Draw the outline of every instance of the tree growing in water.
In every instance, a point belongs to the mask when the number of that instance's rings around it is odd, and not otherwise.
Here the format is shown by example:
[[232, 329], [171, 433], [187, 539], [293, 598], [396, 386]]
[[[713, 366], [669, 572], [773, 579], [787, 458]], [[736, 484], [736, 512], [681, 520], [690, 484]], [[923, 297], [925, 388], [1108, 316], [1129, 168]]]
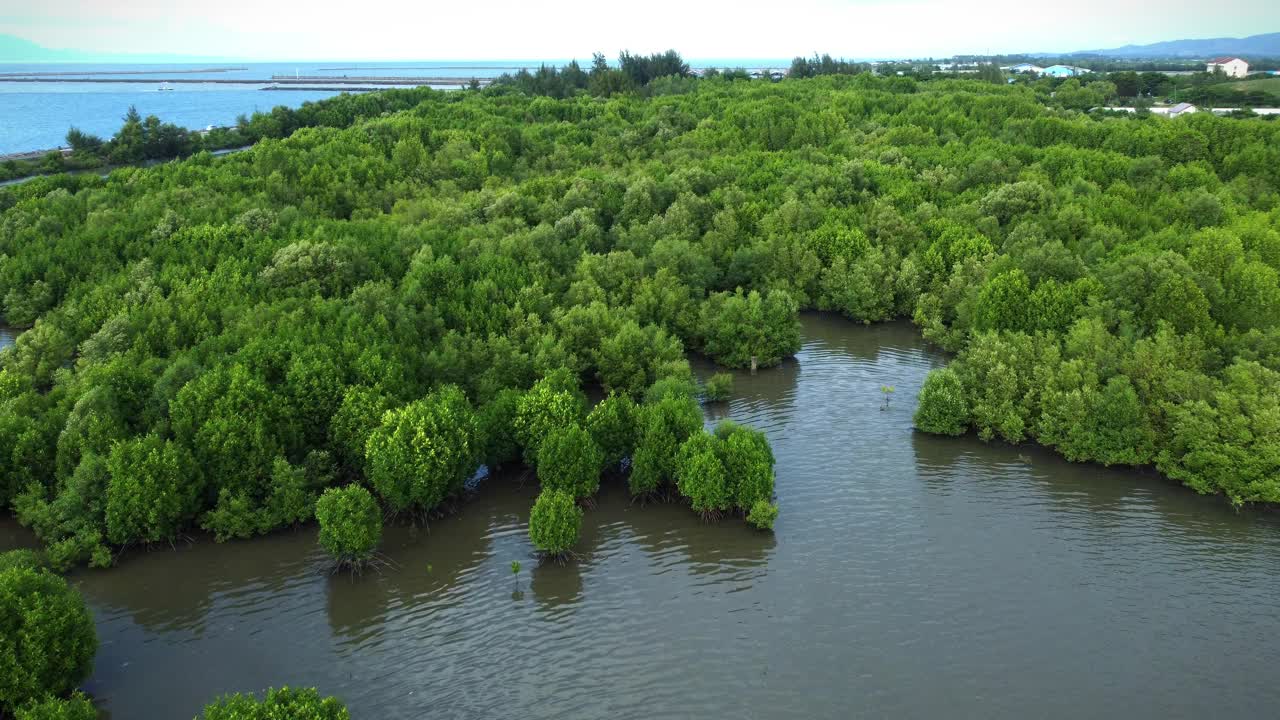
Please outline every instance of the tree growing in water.
[[81, 691], [76, 691], [68, 698], [54, 697], [48, 696], [18, 708], [14, 713], [14, 720], [97, 720], [98, 714], [91, 701]]
[[542, 442], [553, 430], [582, 422], [584, 414], [584, 400], [576, 381], [568, 370], [561, 368], [544, 377], [519, 399], [514, 422], [516, 437], [524, 451], [525, 462], [532, 467], [537, 467], [537, 454]]
[[588, 432], [576, 423], [568, 426], [552, 430], [543, 440], [538, 451], [537, 473], [543, 488], [563, 491], [579, 499], [592, 497], [599, 490], [601, 469], [604, 463], [604, 454]]
[[918, 407], [914, 417], [915, 428], [929, 433], [948, 435], [962, 435], [967, 431], [969, 424], [969, 412], [962, 382], [954, 371], [948, 368], [940, 368], [930, 372], [925, 381], [920, 394]]
[[479, 464], [479, 432], [474, 412], [460, 389], [450, 385], [436, 390], [423, 399], [386, 414], [381, 425], [368, 439], [366, 455], [370, 483], [395, 512], [410, 510], [431, 511], [451, 495], [461, 490], [464, 482], [474, 474]]
[[98, 643], [93, 621], [82, 597], [62, 578], [32, 564], [30, 556], [18, 555], [6, 560], [0, 555], [0, 710], [11, 712], [43, 697], [65, 695], [90, 674]]
[[715, 373], [704, 384], [703, 392], [705, 399], [709, 402], [718, 403], [727, 400], [732, 392], [733, 384], [733, 376], [728, 373]]
[[681, 494], [690, 501], [691, 507], [705, 519], [713, 519], [732, 507], [732, 499], [725, 469], [717, 450], [718, 440], [713, 436], [703, 431], [690, 436], [680, 447], [676, 469], [677, 488]]
[[656, 494], [675, 478], [679, 449], [686, 439], [702, 428], [702, 410], [690, 394], [672, 393], [662, 397], [655, 402], [642, 406], [640, 410], [639, 433], [628, 482], [632, 495], [642, 497]]
[[759, 501], [771, 502], [774, 494], [775, 478], [774, 469], [775, 459], [768, 441], [763, 432], [729, 421], [724, 421], [717, 426], [715, 436], [719, 442], [716, 447], [726, 471], [734, 505], [744, 512], [750, 512]]
[[635, 449], [639, 408], [629, 396], [614, 393], [607, 397], [593, 408], [586, 418], [586, 428], [595, 442], [602, 452], [606, 469], [618, 469], [623, 460], [631, 457]]
[[755, 501], [752, 507], [746, 518], [748, 522], [761, 530], [773, 530], [773, 526], [779, 513], [778, 507], [775, 503], [762, 499]]
[[260, 700], [251, 694], [236, 694], [226, 696], [206, 706], [198, 720], [350, 720], [350, 713], [341, 702], [333, 697], [322, 697], [315, 688], [295, 688], [284, 687], [277, 689], [269, 689], [264, 698]]
[[740, 290], [735, 293], [718, 293], [711, 296], [703, 307], [700, 320], [700, 331], [703, 338], [704, 351], [725, 366], [738, 368], [759, 366], [770, 367], [795, 354], [800, 348], [800, 326], [797, 317], [798, 303], [784, 290], [772, 290], [763, 295], [757, 291], [744, 292]]
[[577, 544], [580, 536], [582, 511], [576, 504], [572, 495], [561, 490], [550, 490], [544, 489], [539, 495], [531, 511], [529, 529], [530, 538], [535, 547], [544, 558], [560, 560], [571, 554], [573, 546]]
[[377, 504], [372, 495], [364, 488], [354, 484], [341, 488], [330, 488], [324, 492], [316, 503], [315, 514], [320, 527], [319, 542], [339, 566], [359, 568], [371, 560], [381, 538], [382, 530], [382, 518]]

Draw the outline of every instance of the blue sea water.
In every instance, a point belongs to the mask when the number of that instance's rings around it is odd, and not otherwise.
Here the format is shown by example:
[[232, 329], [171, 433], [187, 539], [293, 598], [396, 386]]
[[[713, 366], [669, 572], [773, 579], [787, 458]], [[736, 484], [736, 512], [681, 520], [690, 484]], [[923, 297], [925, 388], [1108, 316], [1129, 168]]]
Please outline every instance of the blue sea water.
[[[337, 62], [303, 63], [213, 63], [146, 65], [96, 64], [0, 64], [0, 155], [61, 147], [71, 126], [107, 138], [121, 126], [121, 118], [132, 105], [144, 116], [154, 114], [164, 121], [192, 129], [233, 124], [239, 115], [268, 110], [278, 105], [293, 107], [339, 94], [335, 90], [303, 89], [265, 91], [272, 76], [489, 78], [524, 67], [536, 68], [539, 62], [443, 62], [425, 61], [370, 63]], [[48, 82], [4, 82], [5, 76], [36, 75], [46, 78], [126, 78], [132, 83]], [[159, 80], [170, 78], [244, 81], [233, 83], [173, 83], [170, 91], [159, 91]], [[93, 75], [89, 73], [129, 73], [114, 75]], [[361, 82], [361, 88], [377, 84]], [[212, 72], [191, 72], [216, 69]]]

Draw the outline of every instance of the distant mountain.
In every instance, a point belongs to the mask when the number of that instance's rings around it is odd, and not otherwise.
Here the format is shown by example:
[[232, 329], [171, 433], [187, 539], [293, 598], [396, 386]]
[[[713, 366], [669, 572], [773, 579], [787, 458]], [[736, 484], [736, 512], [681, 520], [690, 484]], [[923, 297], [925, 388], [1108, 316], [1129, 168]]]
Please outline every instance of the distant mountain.
[[72, 62], [81, 61], [83, 54], [70, 51], [49, 49], [24, 39], [10, 35], [0, 34], [0, 62], [11, 63], [54, 62]]
[[1280, 32], [1238, 38], [1186, 39], [1161, 42], [1145, 45], [1129, 45], [1118, 48], [1075, 52], [1071, 55], [1092, 55], [1122, 58], [1206, 58], [1217, 56], [1236, 55], [1258, 57], [1280, 57]]
[[171, 63], [225, 61], [227, 58], [218, 58], [162, 54], [134, 54], [89, 52], [73, 50], [50, 49], [20, 37], [0, 33], [0, 63]]

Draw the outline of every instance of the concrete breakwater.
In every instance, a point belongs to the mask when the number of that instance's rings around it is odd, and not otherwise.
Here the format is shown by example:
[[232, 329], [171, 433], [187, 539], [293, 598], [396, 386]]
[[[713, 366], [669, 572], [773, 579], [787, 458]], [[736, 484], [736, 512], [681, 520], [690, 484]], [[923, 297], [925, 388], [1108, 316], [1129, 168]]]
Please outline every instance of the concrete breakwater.
[[66, 147], [60, 147], [58, 148], [52, 148], [14, 153], [4, 154], [0, 154], [0, 163], [13, 161], [13, 162], [41, 160], [51, 152], [56, 152], [65, 157], [71, 154], [71, 149]]
[[[431, 83], [441, 80], [457, 80], [457, 77], [421, 76], [412, 77], [398, 76], [339, 76], [317, 75], [272, 75], [271, 82], [290, 83], [304, 82], [313, 83], [355, 82], [385, 84], [396, 82], [411, 81], [427, 83]], [[482, 82], [488, 82], [493, 78], [475, 78]], [[469, 81], [472, 77], [464, 77], [463, 81]]]

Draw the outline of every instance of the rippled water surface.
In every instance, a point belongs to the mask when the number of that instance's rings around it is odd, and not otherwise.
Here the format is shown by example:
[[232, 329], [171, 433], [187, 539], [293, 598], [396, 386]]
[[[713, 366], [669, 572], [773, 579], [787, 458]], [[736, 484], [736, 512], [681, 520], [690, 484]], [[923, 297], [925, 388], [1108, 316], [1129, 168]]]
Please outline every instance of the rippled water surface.
[[[776, 451], [780, 513], [775, 535], [755, 533], [736, 520], [706, 525], [684, 507], [630, 505], [623, 487], [608, 486], [586, 518], [578, 563], [534, 567], [525, 524], [537, 488], [513, 478], [493, 478], [459, 514], [433, 524], [429, 533], [392, 529], [383, 547], [398, 568], [356, 579], [324, 575], [312, 530], [223, 545], [210, 543], [128, 556], [116, 570], [73, 575], [93, 606], [103, 642], [88, 690], [117, 718], [190, 718], [217, 693], [302, 683], [342, 697], [360, 718], [601, 718], [1093, 717], [1176, 718], [1273, 716], [1280, 696], [1274, 670], [1280, 666], [1280, 524], [1274, 514], [1234, 510], [1146, 473], [1072, 465], [1031, 449], [917, 435], [909, 427], [915, 397], [926, 371], [944, 362], [908, 325], [857, 326], [833, 317], [809, 316], [802, 353], [780, 369], [737, 375], [734, 399], [707, 418], [730, 417], [766, 430]], [[0, 544], [19, 545], [27, 538], [10, 524], [0, 526]], [[896, 387], [889, 410], [880, 411], [882, 384]], [[508, 565], [518, 558], [526, 568], [514, 582]]]

